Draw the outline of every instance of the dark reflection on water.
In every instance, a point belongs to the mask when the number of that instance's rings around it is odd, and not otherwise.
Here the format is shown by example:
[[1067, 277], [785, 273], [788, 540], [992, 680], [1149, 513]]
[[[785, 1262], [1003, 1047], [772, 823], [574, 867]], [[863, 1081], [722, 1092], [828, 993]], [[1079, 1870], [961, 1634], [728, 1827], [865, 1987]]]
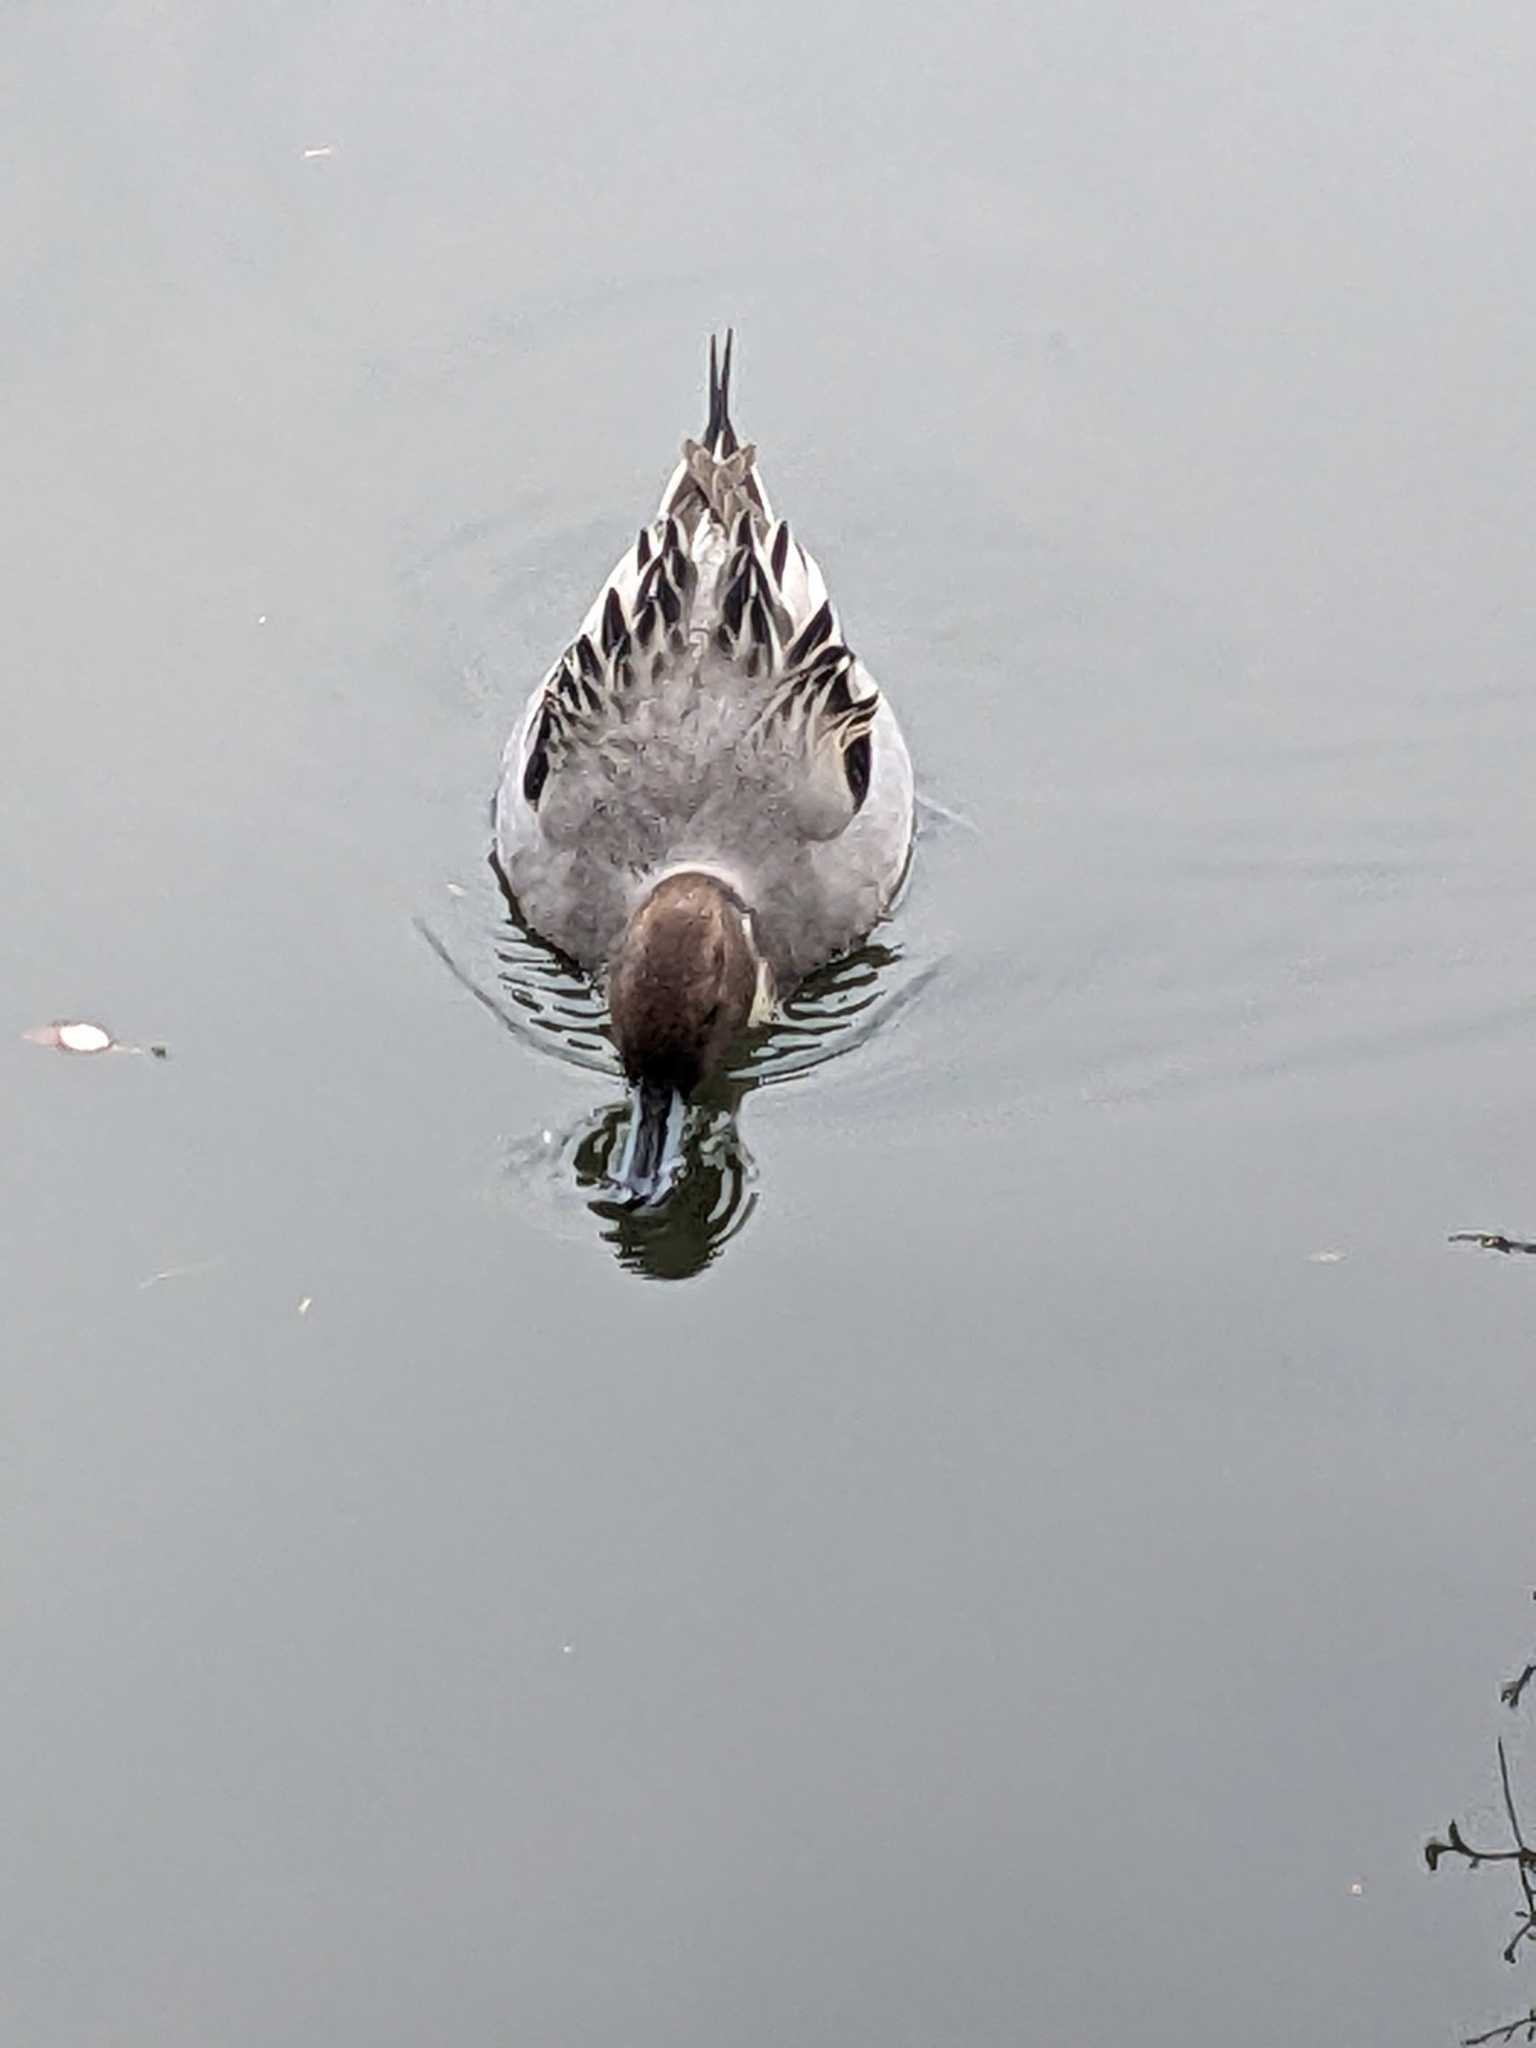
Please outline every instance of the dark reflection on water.
[[[938, 962], [918, 963], [899, 945], [873, 939], [807, 979], [783, 1005], [778, 1020], [749, 1036], [732, 1068], [694, 1099], [682, 1132], [679, 1169], [662, 1200], [639, 1206], [621, 1189], [617, 1173], [631, 1114], [627, 1098], [609, 1102], [562, 1134], [547, 1130], [508, 1149], [508, 1171], [524, 1180], [550, 1174], [578, 1192], [622, 1267], [655, 1279], [684, 1279], [704, 1271], [741, 1232], [757, 1206], [756, 1167], [738, 1129], [741, 1106], [755, 1090], [797, 1078], [866, 1042], [883, 1024], [914, 1000], [938, 971]], [[523, 923], [493, 856], [486, 865], [495, 889], [465, 903], [471, 914], [452, 944], [424, 919], [416, 926], [441, 962], [504, 1028], [535, 1049], [624, 1086], [601, 994], [569, 958]]]
[[623, 1267], [656, 1279], [686, 1279], [708, 1267], [745, 1226], [757, 1204], [754, 1163], [741, 1138], [735, 1117], [745, 1090], [738, 1084], [728, 1084], [691, 1104], [681, 1143], [681, 1167], [662, 1201], [641, 1205], [624, 1197], [615, 1187], [615, 1170], [624, 1147], [629, 1117], [628, 1103], [609, 1105], [588, 1125], [570, 1155], [574, 1177], [600, 1227], [600, 1233]]

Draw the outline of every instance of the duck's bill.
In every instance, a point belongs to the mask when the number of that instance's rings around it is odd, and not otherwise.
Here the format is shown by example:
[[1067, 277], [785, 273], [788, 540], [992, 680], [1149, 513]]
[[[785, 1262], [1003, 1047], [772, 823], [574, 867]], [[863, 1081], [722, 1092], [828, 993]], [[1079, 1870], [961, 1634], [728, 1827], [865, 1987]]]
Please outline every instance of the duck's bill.
[[683, 1097], [671, 1086], [643, 1081], [634, 1086], [629, 1127], [616, 1175], [619, 1185], [641, 1205], [659, 1201], [671, 1185], [681, 1162], [681, 1140], [686, 1108]]

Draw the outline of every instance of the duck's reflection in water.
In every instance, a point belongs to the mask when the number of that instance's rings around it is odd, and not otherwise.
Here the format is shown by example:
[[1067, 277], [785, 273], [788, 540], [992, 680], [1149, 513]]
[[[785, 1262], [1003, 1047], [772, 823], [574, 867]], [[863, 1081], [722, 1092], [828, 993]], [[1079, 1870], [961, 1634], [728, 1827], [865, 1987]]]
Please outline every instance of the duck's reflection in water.
[[[738, 1128], [743, 1103], [756, 1089], [796, 1077], [861, 1043], [918, 993], [935, 969], [917, 965], [897, 947], [870, 942], [805, 982], [772, 1025], [753, 1034], [729, 1074], [707, 1086], [689, 1106], [670, 1183], [661, 1198], [641, 1205], [623, 1187], [620, 1175], [631, 1111], [627, 1097], [609, 1101], [564, 1134], [546, 1131], [508, 1148], [508, 1168], [520, 1180], [554, 1177], [578, 1194], [622, 1266], [652, 1278], [677, 1279], [699, 1274], [739, 1236], [758, 1204], [757, 1170]], [[423, 923], [422, 934], [451, 972], [515, 1035], [564, 1060], [606, 1077], [618, 1092], [625, 1084], [608, 1034], [603, 1000], [579, 971], [503, 907], [488, 975], [480, 979]]]
[[706, 1268], [744, 1227], [756, 1206], [755, 1169], [735, 1120], [743, 1089], [726, 1085], [690, 1105], [679, 1143], [678, 1160], [669, 1185], [660, 1199], [639, 1204], [620, 1187], [618, 1169], [626, 1147], [631, 1110], [628, 1102], [611, 1104], [590, 1121], [570, 1154], [575, 1180], [599, 1226], [601, 1236], [624, 1267], [656, 1279], [687, 1279]]

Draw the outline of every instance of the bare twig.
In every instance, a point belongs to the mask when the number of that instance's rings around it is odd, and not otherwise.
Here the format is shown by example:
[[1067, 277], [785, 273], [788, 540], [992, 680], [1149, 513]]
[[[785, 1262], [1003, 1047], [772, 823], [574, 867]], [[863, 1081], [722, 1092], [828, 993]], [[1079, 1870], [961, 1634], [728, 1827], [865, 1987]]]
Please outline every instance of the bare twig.
[[1536, 1242], [1513, 1239], [1501, 1233], [1493, 1232], [1465, 1231], [1451, 1234], [1447, 1240], [1452, 1243], [1471, 1243], [1483, 1248], [1505, 1253], [1536, 1254]]
[[1467, 1843], [1454, 1819], [1449, 1825], [1445, 1839], [1432, 1838], [1425, 1846], [1424, 1855], [1429, 1870], [1434, 1871], [1445, 1856], [1461, 1857], [1472, 1870], [1486, 1863], [1512, 1863], [1516, 1867], [1524, 1902], [1513, 1937], [1502, 1952], [1505, 1962], [1513, 1963], [1522, 1943], [1536, 1940], [1536, 1884], [1531, 1873], [1536, 1870], [1536, 1853], [1524, 1836], [1514, 1800], [1506, 1752], [1502, 1740], [1497, 1745], [1502, 1794], [1514, 1846], [1506, 1848], [1486, 1848]]
[[1485, 2048], [1485, 2044], [1513, 2041], [1516, 2035], [1524, 2028], [1526, 2042], [1536, 2041], [1536, 2004], [1527, 2014], [1508, 2023], [1473, 2037], [1465, 2037], [1461, 2048]]
[[[1444, 1840], [1433, 1838], [1425, 1845], [1424, 1856], [1432, 1872], [1446, 1855], [1461, 1858], [1473, 1869], [1484, 1863], [1513, 1863], [1516, 1869], [1523, 1901], [1514, 1934], [1501, 1953], [1506, 1963], [1515, 1964], [1523, 1943], [1536, 1943], [1536, 1851], [1527, 1839], [1514, 1798], [1510, 1766], [1503, 1739], [1496, 1744], [1501, 1790], [1512, 1847], [1485, 1848], [1467, 1842], [1453, 1819]], [[1481, 2034], [1464, 2038], [1461, 2048], [1490, 2048], [1490, 2044], [1512, 2042], [1522, 2035], [1526, 2043], [1536, 2043], [1536, 2007], [1534, 2003], [1525, 2014]], [[1536, 1674], [1535, 1658], [1517, 1676], [1500, 1687], [1500, 1701], [1514, 1709]], [[1536, 1252], [1536, 1246], [1499, 1238], [1496, 1242], [1478, 1233], [1472, 1240], [1497, 1249]]]
[[1455, 1820], [1449, 1824], [1446, 1840], [1432, 1839], [1426, 1844], [1424, 1852], [1427, 1865], [1433, 1872], [1444, 1856], [1453, 1855], [1465, 1859], [1469, 1867], [1475, 1868], [1484, 1863], [1511, 1862], [1536, 1865], [1536, 1852], [1520, 1845], [1507, 1849], [1487, 1849], [1468, 1844], [1462, 1836]]
[[1502, 1739], [1497, 1744], [1502, 1791], [1511, 1829], [1518, 1851], [1517, 1867], [1525, 1903], [1525, 1913], [1521, 1924], [1504, 1952], [1506, 1961], [1513, 1962], [1521, 1940], [1536, 1939], [1536, 1891], [1530, 1874], [1531, 1866], [1536, 1863], [1536, 1854], [1531, 1851], [1523, 1835], [1513, 1798], [1506, 1753]]

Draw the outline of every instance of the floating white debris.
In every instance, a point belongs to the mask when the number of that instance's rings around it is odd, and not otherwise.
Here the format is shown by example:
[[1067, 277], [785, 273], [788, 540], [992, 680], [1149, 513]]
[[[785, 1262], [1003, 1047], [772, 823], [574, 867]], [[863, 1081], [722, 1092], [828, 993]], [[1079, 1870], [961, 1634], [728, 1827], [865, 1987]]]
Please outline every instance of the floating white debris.
[[138, 1282], [138, 1287], [142, 1292], [163, 1282], [215, 1270], [226, 1262], [223, 1254], [214, 1258], [189, 1264], [171, 1267], [157, 1272]]
[[93, 1054], [112, 1049], [114, 1042], [108, 1032], [98, 1025], [81, 1022], [57, 1022], [28, 1030], [23, 1035], [27, 1041], [55, 1049], [60, 1049], [75, 1053]]
[[110, 1034], [100, 1026], [88, 1023], [66, 1023], [56, 1027], [58, 1042], [63, 1049], [78, 1053], [95, 1053], [109, 1049], [113, 1043]]
[[312, 160], [332, 157], [336, 152], [336, 145], [328, 144], [326, 145], [309, 147], [303, 150], [303, 157], [307, 160]]
[[257, 616], [256, 621], [259, 627], [268, 624], [268, 615], [262, 614]]
[[117, 1041], [101, 1026], [76, 1020], [55, 1022], [27, 1030], [22, 1035], [25, 1041], [53, 1049], [78, 1054], [95, 1054], [107, 1051], [149, 1056], [159, 1060], [168, 1059], [168, 1048], [162, 1044], [143, 1046], [127, 1044]]
[[1350, 1884], [1349, 1889], [1350, 1895], [1357, 1897], [1362, 1896], [1365, 1888], [1362, 1882], [1356, 1881]]
[[302, 1298], [298, 1304], [298, 1313], [301, 1317], [307, 1315], [312, 1304], [312, 1296], [307, 1295]]
[[1320, 1264], [1333, 1264], [1343, 1262], [1346, 1256], [1341, 1250], [1325, 1249], [1308, 1254], [1309, 1262]]
[[463, 898], [467, 893], [463, 885], [453, 881], [446, 881], [445, 886], [449, 894], [457, 898]]

